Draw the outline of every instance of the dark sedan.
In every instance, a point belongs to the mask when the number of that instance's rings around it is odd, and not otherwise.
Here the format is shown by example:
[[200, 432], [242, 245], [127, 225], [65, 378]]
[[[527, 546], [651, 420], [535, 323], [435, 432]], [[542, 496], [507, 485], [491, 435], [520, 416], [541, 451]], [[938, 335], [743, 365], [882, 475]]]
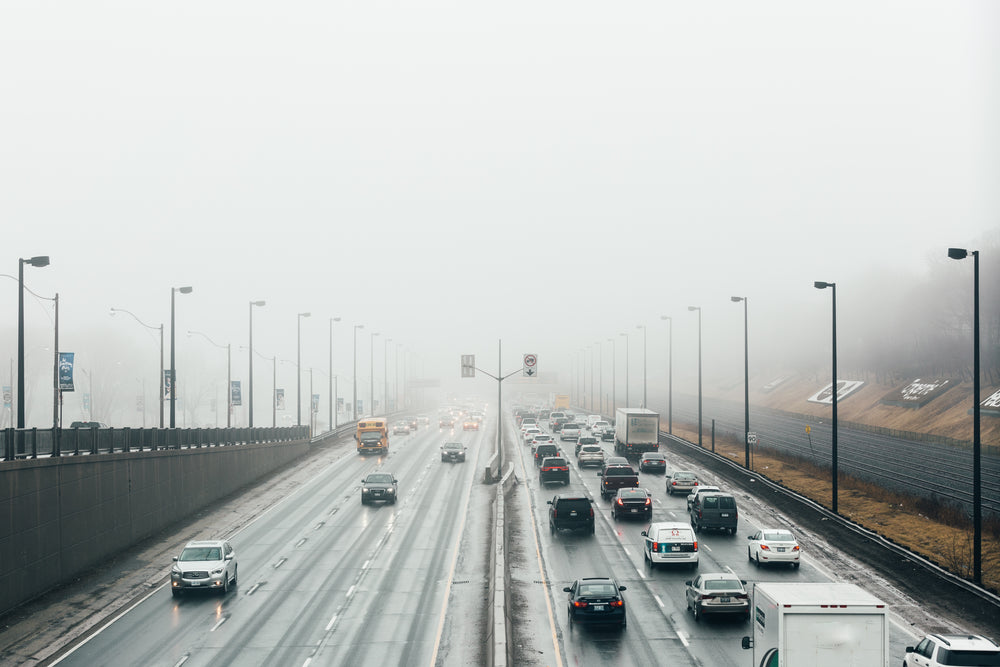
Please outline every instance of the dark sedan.
[[666, 473], [666, 459], [664, 454], [656, 452], [647, 452], [642, 455], [639, 462], [639, 468], [640, 472], [647, 472]]
[[602, 624], [615, 625], [624, 630], [627, 624], [625, 600], [621, 593], [627, 587], [619, 585], [613, 578], [593, 577], [576, 580], [571, 587], [564, 587], [563, 591], [568, 593], [568, 618], [570, 629], [575, 625], [595, 625]]
[[648, 521], [652, 519], [652, 497], [646, 489], [638, 488], [619, 488], [612, 504], [612, 514], [613, 518], [631, 517], [642, 518]]
[[466, 458], [466, 448], [462, 443], [454, 442], [449, 442], [441, 446], [441, 458], [442, 462], [465, 462]]
[[362, 479], [362, 496], [361, 498], [362, 506], [376, 501], [384, 501], [390, 504], [395, 504], [398, 493], [398, 484], [396, 478], [390, 473], [377, 472], [369, 474], [366, 478]]

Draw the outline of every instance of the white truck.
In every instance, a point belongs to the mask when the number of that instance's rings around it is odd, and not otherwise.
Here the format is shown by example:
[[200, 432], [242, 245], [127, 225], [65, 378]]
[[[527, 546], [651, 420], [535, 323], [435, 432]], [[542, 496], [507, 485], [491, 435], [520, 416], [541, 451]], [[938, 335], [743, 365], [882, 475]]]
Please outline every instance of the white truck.
[[615, 431], [615, 452], [625, 456], [632, 454], [640, 455], [645, 452], [658, 452], [659, 414], [648, 409], [618, 408], [616, 412]]
[[743, 649], [753, 649], [753, 667], [889, 667], [889, 635], [887, 605], [856, 585], [845, 583], [784, 583], [762, 582], [754, 585], [752, 593], [751, 616], [753, 620], [753, 637], [742, 637]]

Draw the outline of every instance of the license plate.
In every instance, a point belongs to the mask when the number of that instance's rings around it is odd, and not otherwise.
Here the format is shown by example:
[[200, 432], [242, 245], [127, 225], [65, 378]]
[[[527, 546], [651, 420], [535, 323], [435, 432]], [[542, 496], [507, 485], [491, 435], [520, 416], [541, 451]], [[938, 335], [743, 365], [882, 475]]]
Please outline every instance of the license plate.
[[682, 549], [678, 546], [672, 546], [670, 550], [673, 552], [678, 552]]
[[201, 582], [197, 582], [190, 582], [190, 585], [193, 586], [200, 586], [201, 584]]
[[606, 610], [605, 605], [594, 605], [592, 608], [594, 612], [600, 611], [602, 612]]
[[731, 602], [731, 598], [729, 597], [722, 597], [718, 600], [723, 603], [729, 603]]
[[786, 548], [784, 547], [778, 547], [777, 550], [779, 552], [785, 552], [786, 550]]
[[578, 515], [577, 511], [571, 511], [570, 514], [571, 517], [574, 517]]
[[724, 518], [728, 518], [730, 515], [727, 513], [722, 513], [721, 512], [720, 517]]
[[631, 508], [630, 511], [632, 513], [637, 513], [638, 511], [638, 509], [636, 508]]

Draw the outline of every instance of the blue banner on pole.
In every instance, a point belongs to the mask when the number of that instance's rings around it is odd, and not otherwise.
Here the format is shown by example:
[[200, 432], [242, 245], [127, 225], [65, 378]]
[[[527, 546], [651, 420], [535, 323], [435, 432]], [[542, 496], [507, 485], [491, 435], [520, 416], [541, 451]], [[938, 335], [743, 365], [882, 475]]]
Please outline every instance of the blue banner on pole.
[[3, 404], [4, 408], [12, 408], [12, 387], [4, 385], [3, 388]]
[[275, 391], [275, 406], [277, 410], [285, 410], [285, 393], [283, 388], [277, 388]]
[[65, 392], [70, 392], [74, 391], [73, 373], [74, 367], [74, 353], [68, 352], [59, 352], [58, 374], [59, 380], [59, 390]]
[[320, 394], [312, 394], [312, 406], [311, 406], [313, 414], [318, 414], [319, 408]]
[[241, 395], [241, 384], [239, 380], [231, 381], [231, 406], [242, 406]]
[[165, 400], [169, 400], [171, 398], [173, 390], [173, 375], [171, 370], [166, 369], [162, 372], [164, 373], [163, 382], [163, 396]]

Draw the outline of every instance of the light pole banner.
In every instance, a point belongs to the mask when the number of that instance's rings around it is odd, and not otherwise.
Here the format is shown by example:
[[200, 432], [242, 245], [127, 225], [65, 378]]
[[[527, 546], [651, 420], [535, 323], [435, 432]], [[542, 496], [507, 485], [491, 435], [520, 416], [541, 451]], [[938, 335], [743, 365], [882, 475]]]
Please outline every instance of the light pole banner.
[[237, 380], [231, 382], [231, 406], [242, 406], [241, 395], [241, 381]]
[[344, 399], [342, 398], [337, 398], [337, 411], [338, 413], [343, 412], [344, 408]]
[[318, 394], [312, 394], [312, 414], [318, 414], [319, 409], [319, 405], [320, 395]]
[[70, 392], [74, 391], [73, 373], [74, 361], [74, 353], [68, 352], [60, 352], [58, 369], [59, 377], [59, 391]]
[[275, 389], [275, 397], [276, 409], [281, 410], [285, 410], [285, 393], [284, 389], [280, 388]]
[[170, 400], [173, 393], [173, 381], [172, 370], [166, 369], [162, 372], [164, 373], [163, 382], [163, 396], [165, 400]]
[[2, 390], [3, 392], [3, 400], [4, 408], [12, 408], [12, 386], [3, 386]]

